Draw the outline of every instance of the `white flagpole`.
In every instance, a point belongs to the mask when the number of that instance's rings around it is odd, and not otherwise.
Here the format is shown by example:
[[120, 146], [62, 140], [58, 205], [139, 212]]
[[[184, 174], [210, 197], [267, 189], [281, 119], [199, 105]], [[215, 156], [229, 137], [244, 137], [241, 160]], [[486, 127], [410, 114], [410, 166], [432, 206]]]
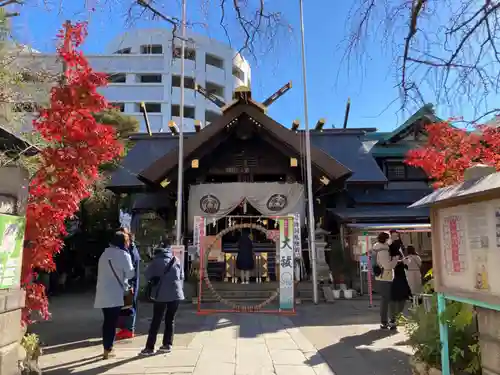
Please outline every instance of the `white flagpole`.
[[316, 260], [315, 231], [314, 209], [313, 206], [314, 201], [312, 187], [312, 175], [311, 152], [311, 147], [308, 112], [307, 87], [306, 67], [305, 44], [304, 24], [303, 13], [303, 0], [299, 0], [300, 14], [301, 38], [302, 67], [303, 83], [303, 96], [304, 108], [305, 130], [306, 160], [307, 199], [308, 203], [308, 218], [309, 242], [311, 259], [310, 259], [312, 271], [313, 297], [313, 301], [316, 305], [318, 302], [317, 268]]
[[186, 24], [186, 0], [182, 0], [182, 14], [181, 37], [181, 71], [180, 84], [181, 88], [180, 93], [180, 113], [179, 136], [178, 171], [177, 205], [176, 210], [176, 245], [182, 245], [182, 219], [183, 197], [183, 167], [184, 161], [183, 159], [184, 155], [183, 151], [184, 145], [183, 129], [184, 131], [184, 120], [185, 84], [185, 58]]

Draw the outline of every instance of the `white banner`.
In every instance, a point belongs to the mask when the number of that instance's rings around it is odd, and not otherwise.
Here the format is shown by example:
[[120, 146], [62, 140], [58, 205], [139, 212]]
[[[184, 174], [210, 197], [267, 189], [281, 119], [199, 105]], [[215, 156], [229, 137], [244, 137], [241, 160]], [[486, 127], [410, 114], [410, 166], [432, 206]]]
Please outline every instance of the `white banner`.
[[293, 250], [295, 258], [296, 259], [301, 259], [302, 257], [302, 252], [301, 243], [302, 245], [301, 237], [300, 214], [298, 213], [294, 213], [293, 218]]
[[184, 273], [185, 249], [184, 245], [172, 245], [171, 248], [172, 253], [178, 260], [181, 266], [181, 280], [184, 280]]
[[293, 240], [293, 217], [283, 218], [279, 220], [280, 226], [280, 235], [279, 260], [280, 272], [279, 270], [280, 281], [279, 306], [280, 311], [287, 310], [293, 310], [294, 306], [294, 263]]
[[[213, 219], [217, 220], [228, 215], [239, 205], [245, 201], [252, 206], [264, 216], [283, 216], [298, 213], [300, 218], [304, 217], [305, 204], [304, 189], [303, 185], [298, 183], [229, 183], [190, 185], [188, 208], [188, 217], [202, 216], [208, 219]], [[189, 230], [195, 229], [191, 227]]]

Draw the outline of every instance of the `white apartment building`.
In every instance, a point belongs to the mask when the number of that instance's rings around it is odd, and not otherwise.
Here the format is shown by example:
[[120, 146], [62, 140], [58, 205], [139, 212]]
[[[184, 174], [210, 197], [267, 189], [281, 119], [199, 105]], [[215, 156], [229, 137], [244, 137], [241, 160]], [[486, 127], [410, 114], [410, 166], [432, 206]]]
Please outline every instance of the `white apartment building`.
[[[180, 40], [176, 37], [173, 45], [171, 29], [136, 29], [118, 36], [109, 44], [103, 54], [95, 55], [86, 55], [94, 70], [109, 74], [110, 85], [102, 89], [101, 93], [112, 103], [126, 113], [137, 117], [141, 123], [141, 133], [146, 131], [143, 115], [140, 110], [140, 103], [144, 101], [152, 132], [168, 131], [168, 123], [171, 119], [180, 125]], [[188, 33], [187, 38], [185, 60], [185, 84], [184, 131], [194, 131], [194, 120], [200, 120], [205, 126], [220, 114], [220, 108], [195, 91], [195, 84], [202, 86], [208, 91], [216, 95], [227, 103], [231, 101], [234, 89], [243, 85], [251, 87], [251, 74], [248, 62], [227, 45], [202, 35]], [[33, 66], [33, 69], [43, 69], [53, 71], [61, 71], [62, 67], [54, 54], [34, 53], [22, 53], [21, 64]]]

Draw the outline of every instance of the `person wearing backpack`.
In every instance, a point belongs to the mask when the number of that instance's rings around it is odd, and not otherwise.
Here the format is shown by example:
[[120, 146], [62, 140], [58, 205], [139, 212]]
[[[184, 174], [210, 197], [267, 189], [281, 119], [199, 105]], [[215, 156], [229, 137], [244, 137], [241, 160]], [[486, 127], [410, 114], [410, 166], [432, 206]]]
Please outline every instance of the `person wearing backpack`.
[[153, 260], [147, 268], [145, 272], [145, 277], [148, 281], [148, 296], [153, 302], [153, 315], [148, 334], [146, 345], [140, 354], [146, 356], [154, 354], [157, 336], [163, 317], [165, 325], [162, 344], [159, 350], [161, 352], [167, 353], [171, 351], [173, 342], [175, 317], [180, 303], [184, 299], [184, 295], [182, 285], [182, 275], [181, 264], [173, 255], [168, 241], [164, 240], [162, 246], [155, 250]]
[[393, 272], [394, 267], [398, 264], [398, 258], [393, 259], [390, 255], [390, 250], [388, 242], [390, 235], [382, 231], [377, 238], [377, 242], [373, 247], [374, 258], [377, 259], [373, 268], [375, 279], [378, 284], [378, 289], [381, 296], [380, 315], [381, 322], [380, 327], [382, 329], [386, 329], [390, 328], [389, 323], [389, 314], [391, 307]]

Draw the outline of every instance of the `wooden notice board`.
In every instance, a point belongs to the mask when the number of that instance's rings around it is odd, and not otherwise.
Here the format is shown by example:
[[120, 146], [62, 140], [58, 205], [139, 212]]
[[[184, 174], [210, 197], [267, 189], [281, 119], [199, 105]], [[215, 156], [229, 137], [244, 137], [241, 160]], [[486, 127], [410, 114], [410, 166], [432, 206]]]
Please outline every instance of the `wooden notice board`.
[[436, 291], [450, 295], [474, 300], [489, 304], [500, 305], [500, 199], [487, 200], [479, 197], [458, 203], [448, 202], [444, 205], [435, 205], [431, 209], [433, 252], [433, 266]]

